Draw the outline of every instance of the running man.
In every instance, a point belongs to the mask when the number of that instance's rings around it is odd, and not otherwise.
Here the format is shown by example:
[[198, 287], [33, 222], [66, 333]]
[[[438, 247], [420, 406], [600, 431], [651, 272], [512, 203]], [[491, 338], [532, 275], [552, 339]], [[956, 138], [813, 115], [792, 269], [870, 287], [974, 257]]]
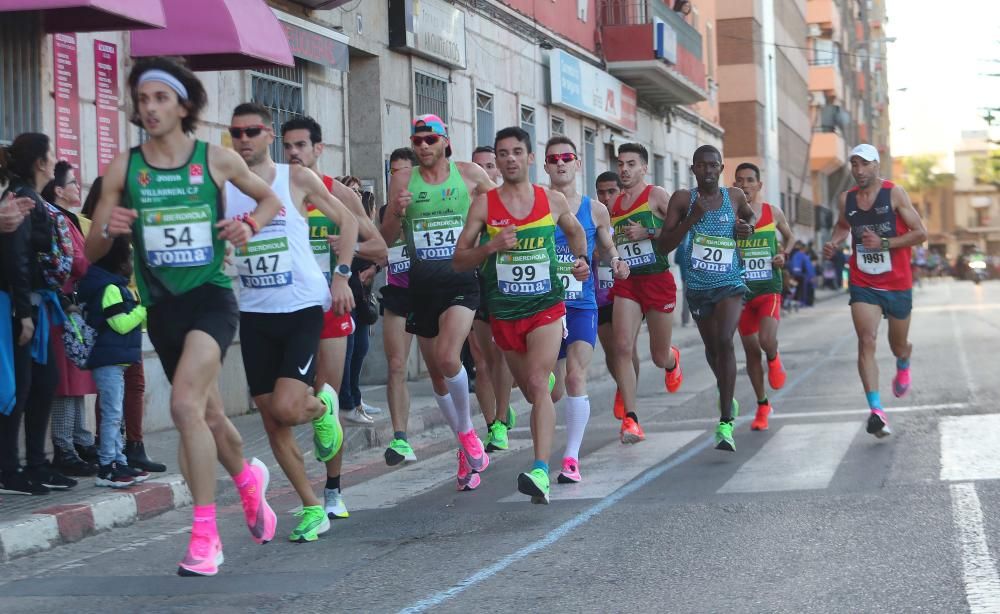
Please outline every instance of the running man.
[[697, 190], [678, 190], [671, 198], [663, 233], [657, 244], [660, 253], [665, 254], [680, 246], [685, 284], [685, 294], [705, 347], [706, 358], [715, 376], [720, 396], [720, 420], [715, 436], [717, 450], [734, 451], [733, 422], [740, 409], [734, 398], [736, 363], [733, 339], [741, 315], [743, 297], [748, 290], [744, 282], [740, 255], [737, 249], [737, 240], [749, 238], [754, 232], [754, 213], [741, 190], [720, 186], [719, 181], [724, 168], [720, 151], [711, 145], [704, 145], [695, 150], [690, 168], [697, 181]]
[[888, 319], [888, 338], [891, 350], [896, 359], [896, 375], [893, 380], [893, 392], [896, 397], [905, 397], [911, 385], [910, 362], [913, 346], [908, 340], [912, 303], [911, 247], [927, 241], [927, 230], [905, 191], [900, 187], [880, 177], [880, 155], [871, 144], [860, 144], [851, 151], [849, 160], [856, 187], [840, 195], [838, 204], [839, 218], [830, 240], [824, 247], [824, 257], [829, 258], [850, 234], [852, 251], [849, 263], [850, 306], [858, 341], [858, 369], [870, 409], [866, 432], [880, 438], [890, 435], [891, 431], [881, 402], [878, 382], [879, 376], [876, 355], [878, 327], [881, 317]]
[[[255, 458], [248, 464], [242, 455], [242, 438], [225, 414], [218, 382], [223, 358], [237, 330], [239, 312], [229, 277], [222, 271], [227, 240], [240, 249], [278, 214], [283, 204], [266, 183], [251, 172], [237, 153], [190, 137], [208, 100], [203, 85], [189, 69], [168, 58], [138, 59], [127, 82], [135, 111], [131, 121], [148, 132], [147, 142], [115, 157], [104, 176], [102, 192], [86, 242], [86, 257], [93, 263], [106, 254], [116, 236], [132, 235], [137, 285], [142, 301], [148, 308], [148, 334], [171, 385], [170, 414], [180, 435], [179, 464], [193, 498], [193, 524], [187, 552], [177, 571], [182, 576], [215, 576], [224, 557], [216, 523], [214, 462], [219, 459], [236, 484], [253, 541], [264, 544], [274, 537], [276, 517], [264, 498], [269, 478], [267, 467]], [[258, 204], [242, 219], [226, 219], [221, 189], [229, 181]]]
[[390, 179], [390, 204], [381, 231], [387, 243], [394, 244], [402, 232], [405, 236], [411, 260], [410, 273], [411, 310], [405, 329], [416, 336], [431, 378], [437, 404], [459, 441], [457, 481], [457, 490], [472, 490], [480, 484], [479, 473], [489, 465], [489, 458], [472, 424], [467, 373], [461, 361], [461, 349], [471, 329], [475, 311], [481, 301], [475, 271], [456, 271], [452, 262], [457, 240], [464, 227], [473, 196], [485, 195], [493, 186], [485, 172], [476, 164], [450, 161], [452, 150], [444, 122], [436, 115], [422, 115], [413, 120], [411, 142], [419, 162], [418, 168], [399, 170]]
[[[472, 333], [469, 338], [470, 346], [477, 368], [476, 394], [488, 429], [487, 438], [485, 443], [487, 452], [509, 449], [508, 431], [516, 426], [516, 413], [510, 403], [510, 399], [513, 377], [500, 350], [493, 341], [488, 308], [484, 299], [486, 293], [484, 276], [479, 275], [479, 284], [481, 301], [475, 315]], [[496, 156], [493, 146], [486, 145], [478, 147], [473, 153], [472, 161], [483, 169], [494, 184], [499, 185], [502, 180], [496, 161]]]
[[[571, 271], [574, 279], [581, 282], [590, 277], [586, 235], [562, 194], [529, 183], [529, 169], [534, 162], [530, 134], [518, 127], [509, 127], [497, 132], [495, 144], [499, 165], [504, 181], [502, 186], [476, 198], [456, 247], [454, 263], [456, 270], [471, 271], [483, 263], [494, 340], [503, 351], [515, 380], [532, 406], [531, 425], [535, 459], [532, 469], [518, 475], [518, 491], [531, 497], [532, 503], [549, 503], [549, 460], [555, 424], [555, 413], [549, 387], [549, 377], [555, 367], [564, 330], [563, 317], [566, 313], [555, 245], [556, 225], [564, 231], [574, 259]], [[489, 242], [480, 241], [481, 233], [489, 233]]]
[[[554, 403], [566, 395], [564, 401], [567, 442], [562, 461], [562, 467], [557, 479], [560, 484], [581, 482], [579, 451], [590, 415], [590, 401], [587, 395], [587, 375], [597, 336], [597, 304], [594, 279], [592, 275], [582, 281], [572, 276], [576, 258], [562, 229], [557, 227], [555, 234], [559, 276], [563, 286], [567, 335], [562, 341], [557, 363], [556, 382], [552, 395]], [[569, 210], [584, 230], [587, 245], [586, 254], [590, 257], [598, 246], [612, 269], [614, 278], [623, 279], [628, 277], [628, 266], [619, 255], [612, 239], [609, 211], [602, 204], [576, 192], [576, 176], [581, 166], [576, 147], [572, 140], [564, 136], [553, 136], [546, 144], [544, 169], [549, 176], [551, 189], [563, 195], [568, 204]]]
[[[354, 254], [371, 261], [385, 263], [387, 255], [385, 242], [366, 213], [356, 192], [318, 169], [318, 161], [324, 149], [321, 126], [311, 117], [300, 117], [285, 122], [281, 127], [284, 152], [289, 164], [304, 166], [321, 178], [325, 188], [347, 207], [357, 222], [361, 238], [352, 241]], [[355, 331], [350, 309], [338, 315], [333, 309], [325, 311], [316, 368], [316, 389], [322, 389], [324, 385], [330, 385], [336, 393], [340, 391], [348, 337]], [[310, 202], [307, 206], [311, 246], [313, 254], [329, 285], [338, 267], [338, 251], [342, 248], [340, 244], [340, 226]], [[324, 490], [324, 506], [328, 519], [341, 519], [350, 517], [341, 492], [341, 479], [343, 447], [325, 463], [327, 475]], [[341, 413], [340, 418], [342, 427], [344, 418]]]
[[[761, 356], [762, 350], [767, 360], [768, 382], [773, 390], [780, 390], [785, 383], [786, 375], [779, 355], [777, 334], [781, 312], [783, 282], [782, 269], [794, 239], [791, 230], [781, 209], [765, 202], [758, 202], [762, 187], [759, 168], [754, 164], [746, 162], [737, 166], [734, 186], [742, 190], [757, 220], [755, 232], [749, 238], [737, 240], [744, 267], [744, 280], [749, 289], [739, 322], [738, 327], [747, 362], [747, 373], [757, 398], [757, 409], [750, 430], [768, 430], [768, 416], [773, 410], [767, 397], [764, 381], [764, 372]], [[776, 230], [782, 234], [783, 244], [779, 251]]]
[[[329, 282], [312, 256], [308, 204], [345, 230], [344, 246], [352, 251], [358, 224], [347, 208], [329, 193], [317, 174], [300, 165], [276, 164], [269, 153], [274, 140], [272, 113], [258, 103], [244, 103], [235, 107], [229, 130], [235, 148], [253, 173], [269, 184], [285, 206], [246, 246], [235, 251], [234, 258], [240, 282], [240, 330], [241, 350], [251, 396], [259, 410], [274, 456], [302, 501], [301, 520], [288, 538], [294, 542], [311, 542], [330, 529], [330, 522], [308, 479], [302, 455], [291, 428], [311, 421], [314, 432], [314, 451], [317, 461], [329, 462], [340, 449], [343, 440], [335, 389], [324, 383], [315, 397], [311, 392], [316, 379], [317, 355], [326, 310], [339, 315], [350, 312], [355, 302], [349, 285], [351, 251], [334, 270]], [[231, 183], [226, 183], [227, 218], [237, 218], [250, 212], [255, 203]]]
[[[383, 344], [388, 367], [387, 394], [390, 415], [394, 432], [393, 438], [384, 454], [387, 465], [394, 466], [402, 462], [415, 462], [417, 458], [406, 434], [410, 405], [407, 383], [407, 366], [413, 335], [406, 331], [406, 319], [412, 308], [409, 287], [410, 260], [405, 235], [401, 234], [389, 248], [388, 267], [386, 273], [386, 285], [381, 288], [381, 309], [383, 332]], [[390, 177], [404, 170], [409, 170], [418, 164], [416, 156], [412, 149], [407, 147], [394, 150], [390, 156]], [[380, 225], [384, 225], [389, 206], [385, 204], [379, 211]]]
[[653, 244], [659, 237], [668, 208], [669, 196], [662, 187], [649, 185], [645, 180], [648, 170], [648, 151], [639, 143], [625, 143], [618, 150], [618, 170], [624, 189], [612, 207], [611, 216], [615, 231], [614, 242], [631, 270], [629, 278], [616, 281], [611, 291], [614, 302], [612, 326], [615, 343], [613, 372], [624, 404], [620, 436], [622, 442], [632, 444], [642, 441], [645, 437], [636, 412], [637, 375], [632, 359], [638, 333], [644, 316], [647, 320], [651, 357], [657, 367], [665, 370], [665, 386], [670, 393], [678, 391], [683, 379], [679, 349], [671, 346], [673, 312], [676, 304], [676, 284], [670, 271], [667, 252], [657, 253]]
[[[614, 377], [614, 352], [615, 346], [612, 327], [613, 309], [613, 298], [609, 295], [614, 283], [614, 279], [611, 263], [602, 258], [597, 267], [596, 301], [598, 308], [598, 337], [605, 355], [605, 362], [609, 373]], [[595, 187], [597, 199], [609, 212], [618, 196], [624, 188], [618, 175], [612, 171], [605, 171], [596, 178]], [[615, 417], [620, 420], [626, 415], [620, 390], [616, 390], [613, 411]], [[640, 362], [635, 344], [633, 343], [632, 361], [636, 378], [638, 379]]]

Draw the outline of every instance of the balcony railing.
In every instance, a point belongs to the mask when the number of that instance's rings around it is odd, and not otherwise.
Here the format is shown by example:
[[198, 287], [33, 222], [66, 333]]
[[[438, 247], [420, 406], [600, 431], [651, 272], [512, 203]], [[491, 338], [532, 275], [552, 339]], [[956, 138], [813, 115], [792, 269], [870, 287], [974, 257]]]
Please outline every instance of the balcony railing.
[[665, 0], [602, 0], [600, 7], [600, 26], [615, 26], [644, 25], [652, 23], [654, 17], [662, 20], [676, 33], [678, 45], [682, 46], [698, 59], [702, 60], [702, 35], [682, 17], [668, 6]]

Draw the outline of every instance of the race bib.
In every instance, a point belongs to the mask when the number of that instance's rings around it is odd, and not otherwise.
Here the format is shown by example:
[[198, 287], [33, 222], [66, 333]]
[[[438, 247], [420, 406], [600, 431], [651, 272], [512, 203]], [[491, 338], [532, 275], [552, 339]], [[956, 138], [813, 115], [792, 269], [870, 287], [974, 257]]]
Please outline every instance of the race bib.
[[564, 296], [564, 300], [576, 300], [581, 298], [583, 293], [583, 283], [574, 277], [572, 271], [576, 258], [571, 253], [559, 251], [557, 255], [558, 262], [557, 267], [557, 273], [563, 285], [565, 291]]
[[771, 280], [773, 276], [772, 257], [769, 247], [756, 247], [741, 250], [741, 255], [743, 259], [744, 269], [744, 278], [748, 281], [758, 281]]
[[237, 268], [243, 287], [257, 289], [274, 288], [291, 285], [292, 281], [291, 264], [291, 258], [288, 246], [287, 236], [279, 236], [253, 240], [245, 246], [236, 250]]
[[496, 254], [496, 265], [498, 286], [502, 294], [513, 296], [522, 296], [541, 295], [551, 291], [550, 263], [547, 251], [543, 249], [508, 252], [500, 252]]
[[422, 260], [448, 260], [453, 257], [457, 240], [464, 226], [464, 219], [459, 215], [415, 219], [412, 224], [412, 232], [416, 257]]
[[691, 269], [695, 270], [724, 273], [732, 270], [736, 248], [736, 241], [731, 238], [719, 237], [696, 234], [693, 241], [691, 259]]
[[310, 244], [314, 257], [320, 269], [323, 273], [328, 283], [331, 283], [331, 249], [329, 243], [325, 240], [312, 240]]
[[859, 244], [856, 246], [857, 262], [858, 268], [864, 273], [874, 275], [890, 272], [892, 269], [892, 264], [889, 251], [880, 248], [868, 249]]
[[205, 205], [148, 209], [142, 212], [143, 220], [143, 241], [147, 263], [152, 267], [195, 267], [210, 264], [214, 258], [212, 218], [211, 206]]
[[601, 290], [608, 290], [613, 287], [614, 283], [613, 269], [610, 264], [602, 261], [599, 266], [597, 271], [598, 283], [598, 288]]
[[628, 264], [630, 268], [634, 268], [652, 264], [656, 262], [656, 256], [651, 239], [644, 239], [640, 241], [630, 242], [622, 236], [623, 242], [617, 245], [617, 249], [622, 257]]
[[389, 248], [388, 263], [388, 271], [390, 275], [401, 275], [407, 273], [410, 268], [410, 262], [408, 246], [403, 244]]

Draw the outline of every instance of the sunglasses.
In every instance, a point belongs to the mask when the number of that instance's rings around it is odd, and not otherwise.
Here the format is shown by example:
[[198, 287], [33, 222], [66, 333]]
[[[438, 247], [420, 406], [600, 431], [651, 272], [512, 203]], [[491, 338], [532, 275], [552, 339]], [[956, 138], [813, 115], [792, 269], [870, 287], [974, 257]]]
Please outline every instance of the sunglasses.
[[411, 143], [415, 146], [419, 146], [425, 143], [428, 145], [433, 145], [437, 143], [442, 137], [439, 135], [429, 135], [427, 136], [411, 136]]
[[558, 154], [550, 154], [546, 155], [545, 160], [547, 164], [557, 164], [560, 160], [565, 163], [569, 163], [578, 159], [578, 157], [575, 153], [569, 152]]
[[268, 127], [263, 125], [255, 125], [253, 126], [248, 126], [243, 128], [237, 127], [230, 127], [228, 130], [232, 138], [237, 139], [242, 138], [244, 132], [248, 138], [254, 138], [260, 135], [263, 131], [268, 130]]

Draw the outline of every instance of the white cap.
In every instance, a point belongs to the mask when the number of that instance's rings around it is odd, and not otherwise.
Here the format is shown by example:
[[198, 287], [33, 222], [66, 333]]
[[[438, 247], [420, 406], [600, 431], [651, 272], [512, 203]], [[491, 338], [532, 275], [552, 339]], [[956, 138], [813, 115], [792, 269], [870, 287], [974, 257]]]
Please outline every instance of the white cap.
[[849, 158], [857, 156], [870, 162], [880, 162], [880, 157], [876, 148], [869, 144], [859, 144], [850, 151]]

